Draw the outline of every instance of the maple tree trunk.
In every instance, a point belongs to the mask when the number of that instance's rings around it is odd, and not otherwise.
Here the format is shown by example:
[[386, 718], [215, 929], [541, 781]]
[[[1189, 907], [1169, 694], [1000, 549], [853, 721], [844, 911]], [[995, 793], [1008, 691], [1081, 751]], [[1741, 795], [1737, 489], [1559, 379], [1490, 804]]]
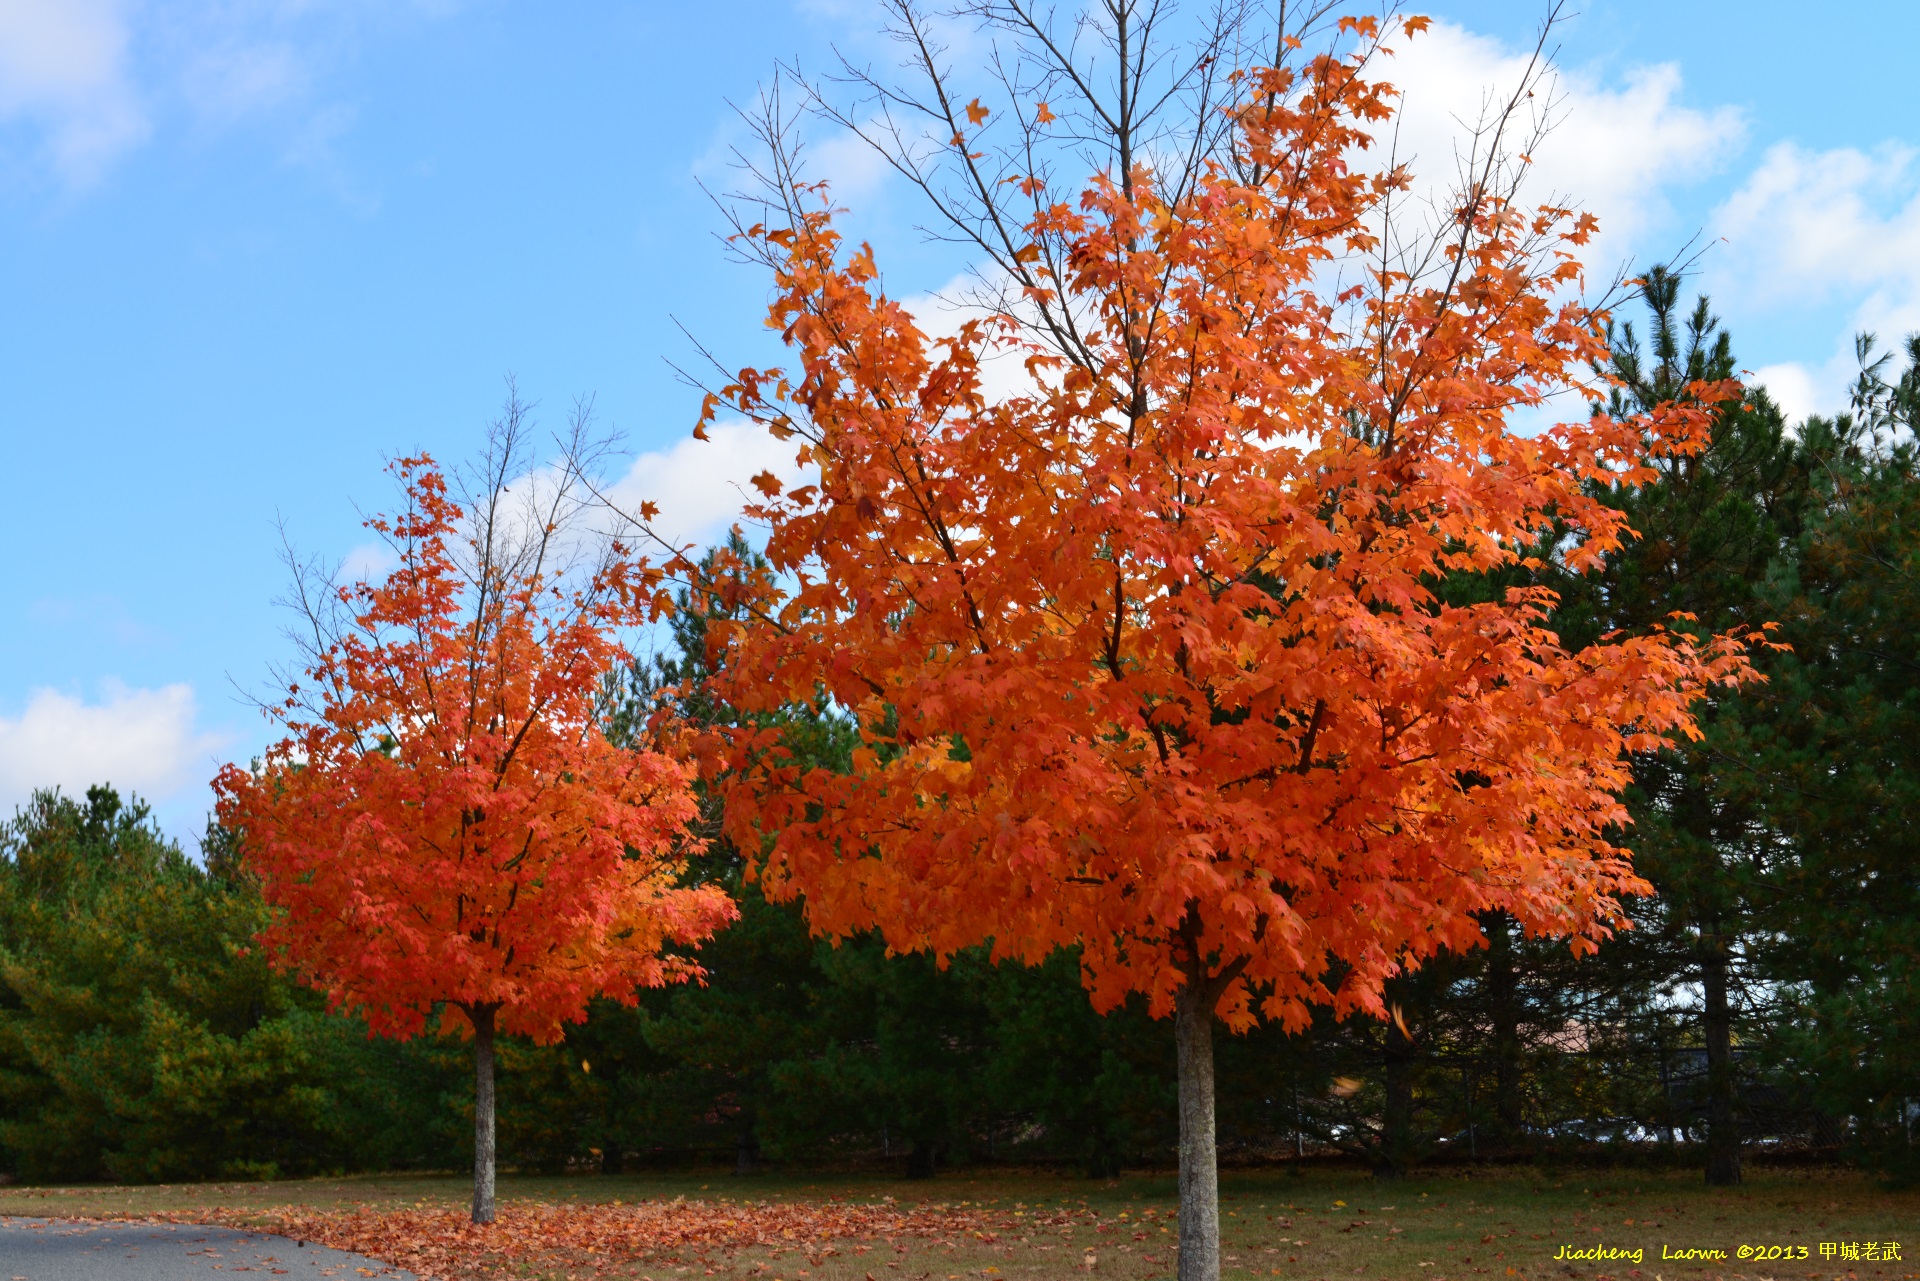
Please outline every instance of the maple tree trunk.
[[1219, 1224], [1212, 1027], [1213, 998], [1189, 985], [1177, 995], [1174, 1016], [1177, 1054], [1179, 1134], [1178, 1200], [1179, 1234], [1178, 1281], [1220, 1281]]
[[496, 1006], [488, 1003], [466, 1007], [474, 1028], [475, 1104], [474, 1186], [471, 1217], [474, 1224], [491, 1224], [495, 1217], [495, 1184], [496, 1162], [494, 1077], [494, 1026]]
[[1740, 1144], [1735, 1107], [1737, 1084], [1732, 1056], [1727, 954], [1723, 938], [1709, 937], [1702, 962], [1703, 1018], [1707, 1058], [1708, 1118], [1705, 1180], [1713, 1186], [1728, 1186], [1741, 1182]]

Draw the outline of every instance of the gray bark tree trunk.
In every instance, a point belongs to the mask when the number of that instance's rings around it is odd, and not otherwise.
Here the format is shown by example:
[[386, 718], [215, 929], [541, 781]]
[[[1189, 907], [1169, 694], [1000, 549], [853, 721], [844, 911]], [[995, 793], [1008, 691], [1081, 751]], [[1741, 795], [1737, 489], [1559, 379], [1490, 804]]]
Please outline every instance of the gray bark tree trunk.
[[477, 1004], [466, 1008], [474, 1028], [475, 1108], [474, 1182], [471, 1219], [474, 1224], [491, 1224], [495, 1217], [496, 1151], [494, 1073], [494, 1028], [497, 1005]]
[[1177, 995], [1174, 1018], [1177, 1050], [1179, 1133], [1178, 1199], [1179, 1227], [1178, 1281], [1220, 1281], [1219, 1224], [1212, 1027], [1214, 998], [1209, 992], [1211, 985], [1190, 983]]

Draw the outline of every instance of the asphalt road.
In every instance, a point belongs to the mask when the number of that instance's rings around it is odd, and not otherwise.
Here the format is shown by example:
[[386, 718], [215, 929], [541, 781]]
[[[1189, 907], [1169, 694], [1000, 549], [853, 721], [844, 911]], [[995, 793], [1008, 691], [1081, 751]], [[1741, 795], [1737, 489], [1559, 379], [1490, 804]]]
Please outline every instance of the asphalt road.
[[183, 1281], [244, 1273], [295, 1278], [340, 1278], [344, 1281], [381, 1277], [413, 1281], [412, 1274], [365, 1257], [273, 1235], [243, 1233], [221, 1227], [70, 1221], [0, 1216], [0, 1281]]

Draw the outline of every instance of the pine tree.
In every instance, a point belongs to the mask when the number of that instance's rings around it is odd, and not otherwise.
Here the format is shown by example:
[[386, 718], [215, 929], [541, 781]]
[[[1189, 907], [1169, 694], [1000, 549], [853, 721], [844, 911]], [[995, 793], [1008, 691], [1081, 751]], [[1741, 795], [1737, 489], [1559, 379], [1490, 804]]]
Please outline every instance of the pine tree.
[[[1740, 1181], [1739, 1074], [1733, 1050], [1743, 1002], [1752, 992], [1755, 933], [1768, 927], [1777, 892], [1769, 881], [1778, 858], [1761, 795], [1737, 769], [1727, 769], [1728, 744], [1742, 738], [1740, 696], [1720, 690], [1701, 714], [1702, 739], [1637, 760], [1632, 801], [1635, 868], [1655, 886], [1658, 897], [1635, 908], [1636, 930], [1610, 945], [1614, 963], [1665, 976], [1671, 988], [1693, 987], [1699, 994], [1694, 1031], [1706, 1064], [1698, 1102], [1705, 1115], [1706, 1178], [1715, 1185]], [[1563, 632], [1577, 636], [1653, 624], [1687, 613], [1701, 634], [1774, 622], [1760, 589], [1788, 553], [1804, 518], [1808, 480], [1777, 407], [1758, 389], [1716, 408], [1710, 441], [1700, 453], [1660, 460], [1657, 483], [1610, 494], [1640, 537], [1611, 558], [1606, 574], [1594, 583], [1568, 583], [1559, 616]], [[1679, 312], [1680, 272], [1656, 266], [1640, 290], [1651, 314], [1647, 348], [1630, 322], [1612, 334], [1612, 404], [1613, 415], [1686, 397], [1689, 383], [1726, 379], [1737, 371], [1730, 338], [1701, 296], [1690, 313]]]
[[1792, 648], [1769, 662], [1770, 683], [1749, 693], [1754, 729], [1740, 747], [1749, 773], [1763, 782], [1778, 837], [1787, 852], [1768, 956], [1770, 978], [1790, 995], [1787, 1047], [1825, 1110], [1852, 1119], [1852, 1135], [1862, 1154], [1907, 1177], [1920, 1173], [1913, 1143], [1920, 1086], [1920, 844], [1912, 815], [1920, 811], [1920, 475], [1913, 434], [1920, 405], [1920, 334], [1906, 340], [1907, 369], [1890, 382], [1870, 335], [1863, 335], [1851, 414], [1806, 422], [1800, 444], [1816, 498], [1790, 558], [1768, 582], [1765, 596]]
[[203, 1177], [271, 1177], [341, 1168], [391, 1168], [419, 1162], [418, 1122], [437, 1080], [406, 1072], [386, 1048], [368, 1045], [364, 1026], [322, 1013], [319, 998], [273, 972], [251, 938], [269, 917], [255, 886], [235, 871], [229, 834], [211, 829], [203, 866], [157, 830], [145, 805], [98, 785], [79, 798], [41, 790], [0, 831], [0, 1168], [30, 1179], [143, 1181]]

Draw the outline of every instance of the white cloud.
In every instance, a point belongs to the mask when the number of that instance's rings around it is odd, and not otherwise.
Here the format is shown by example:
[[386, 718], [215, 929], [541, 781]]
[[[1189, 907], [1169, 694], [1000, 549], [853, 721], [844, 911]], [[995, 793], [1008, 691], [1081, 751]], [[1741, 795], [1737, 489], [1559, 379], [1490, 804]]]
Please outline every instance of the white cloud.
[[[802, 112], [795, 120], [800, 151], [800, 169], [807, 181], [828, 181], [835, 204], [866, 212], [883, 192], [895, 172], [885, 156], [858, 133]], [[728, 112], [717, 121], [703, 151], [689, 165], [694, 178], [729, 197], [736, 192], [758, 195], [756, 184], [746, 166], [761, 161], [764, 148], [752, 122], [764, 105], [756, 102], [739, 112]], [[784, 96], [782, 109], [790, 113], [805, 97], [804, 89], [784, 82], [779, 89]], [[862, 126], [881, 133], [881, 122], [869, 118]]]
[[[1563, 70], [1535, 101], [1554, 101], [1551, 130], [1535, 151], [1523, 199], [1533, 204], [1563, 200], [1600, 218], [1606, 254], [1589, 247], [1589, 271], [1608, 272], [1669, 214], [1663, 188], [1708, 172], [1726, 160], [1745, 132], [1739, 111], [1727, 106], [1704, 112], [1680, 103], [1682, 77], [1677, 64], [1634, 67], [1612, 84], [1587, 70]], [[1528, 56], [1495, 39], [1440, 21], [1422, 35], [1394, 40], [1398, 52], [1375, 71], [1402, 91], [1397, 150], [1423, 184], [1447, 185], [1455, 178], [1467, 130], [1514, 92], [1526, 73]]]
[[759, 496], [750, 483], [752, 476], [769, 470], [790, 487], [802, 483], [802, 468], [794, 461], [800, 440], [776, 441], [763, 426], [735, 419], [710, 425], [706, 442], [688, 436], [667, 449], [640, 454], [624, 476], [608, 489], [607, 496], [624, 510], [635, 513], [643, 502], [653, 502], [661, 509], [653, 528], [674, 542], [705, 544], [720, 540], [732, 523], [743, 522], [742, 507]]
[[[1753, 372], [1750, 381], [1765, 388], [1776, 405], [1780, 407], [1789, 421], [1796, 421], [1814, 413], [1833, 410], [1837, 407], [1835, 393], [1839, 391], [1839, 399], [1844, 401], [1844, 392], [1835, 387], [1831, 368], [1813, 369], [1799, 363], [1788, 362], [1763, 367]], [[1840, 387], [1844, 388], [1845, 378], [1843, 373], [1838, 380]]]
[[1715, 212], [1714, 228], [1729, 245], [1722, 288], [1755, 305], [1799, 305], [1843, 291], [1869, 290], [1861, 311], [1910, 324], [1920, 321], [1920, 154], [1910, 146], [1887, 143], [1870, 153], [1848, 148], [1813, 153], [1788, 142], [1770, 148], [1752, 174]]
[[383, 578], [399, 565], [399, 560], [392, 548], [385, 542], [376, 540], [362, 543], [350, 549], [342, 560], [337, 578], [342, 582], [369, 582]]
[[150, 125], [129, 75], [127, 54], [130, 32], [120, 5], [113, 0], [0, 0], [0, 121], [27, 120], [40, 129], [47, 158], [64, 180], [75, 186], [94, 181], [116, 157], [148, 136]]
[[1836, 302], [1848, 311], [1843, 331], [1833, 336], [1828, 359], [1820, 362], [1773, 365], [1755, 375], [1793, 417], [1810, 412], [1833, 413], [1845, 407], [1847, 387], [1856, 373], [1852, 339], [1859, 330], [1879, 333], [1884, 349], [1908, 331], [1920, 330], [1920, 150], [1890, 142], [1870, 151], [1847, 148], [1813, 152], [1788, 142], [1772, 146], [1739, 189], [1714, 212], [1712, 228], [1725, 242], [1720, 253], [1710, 260], [1706, 284], [1719, 303], [1747, 312], [1799, 311]]
[[35, 152], [69, 186], [86, 186], [156, 132], [189, 120], [216, 131], [272, 119], [289, 130], [288, 161], [311, 165], [328, 157], [327, 144], [351, 120], [325, 93], [330, 74], [351, 62], [354, 50], [403, 24], [441, 19], [460, 8], [456, 0], [172, 0], [159, 4], [132, 0], [0, 0], [0, 125], [30, 140], [24, 150]]
[[188, 788], [201, 787], [217, 766], [228, 737], [198, 728], [195, 695], [187, 684], [171, 684], [158, 689], [134, 689], [109, 680], [95, 703], [47, 688], [34, 691], [19, 716], [0, 716], [0, 813], [25, 801], [35, 788], [58, 786], [73, 794], [95, 783], [111, 783], [124, 794], [136, 792], [149, 799], [164, 800]]
[[829, 181], [835, 202], [855, 207], [863, 206], [877, 194], [894, 172], [889, 162], [871, 142], [849, 129], [837, 129], [807, 144], [803, 164], [809, 179]]

